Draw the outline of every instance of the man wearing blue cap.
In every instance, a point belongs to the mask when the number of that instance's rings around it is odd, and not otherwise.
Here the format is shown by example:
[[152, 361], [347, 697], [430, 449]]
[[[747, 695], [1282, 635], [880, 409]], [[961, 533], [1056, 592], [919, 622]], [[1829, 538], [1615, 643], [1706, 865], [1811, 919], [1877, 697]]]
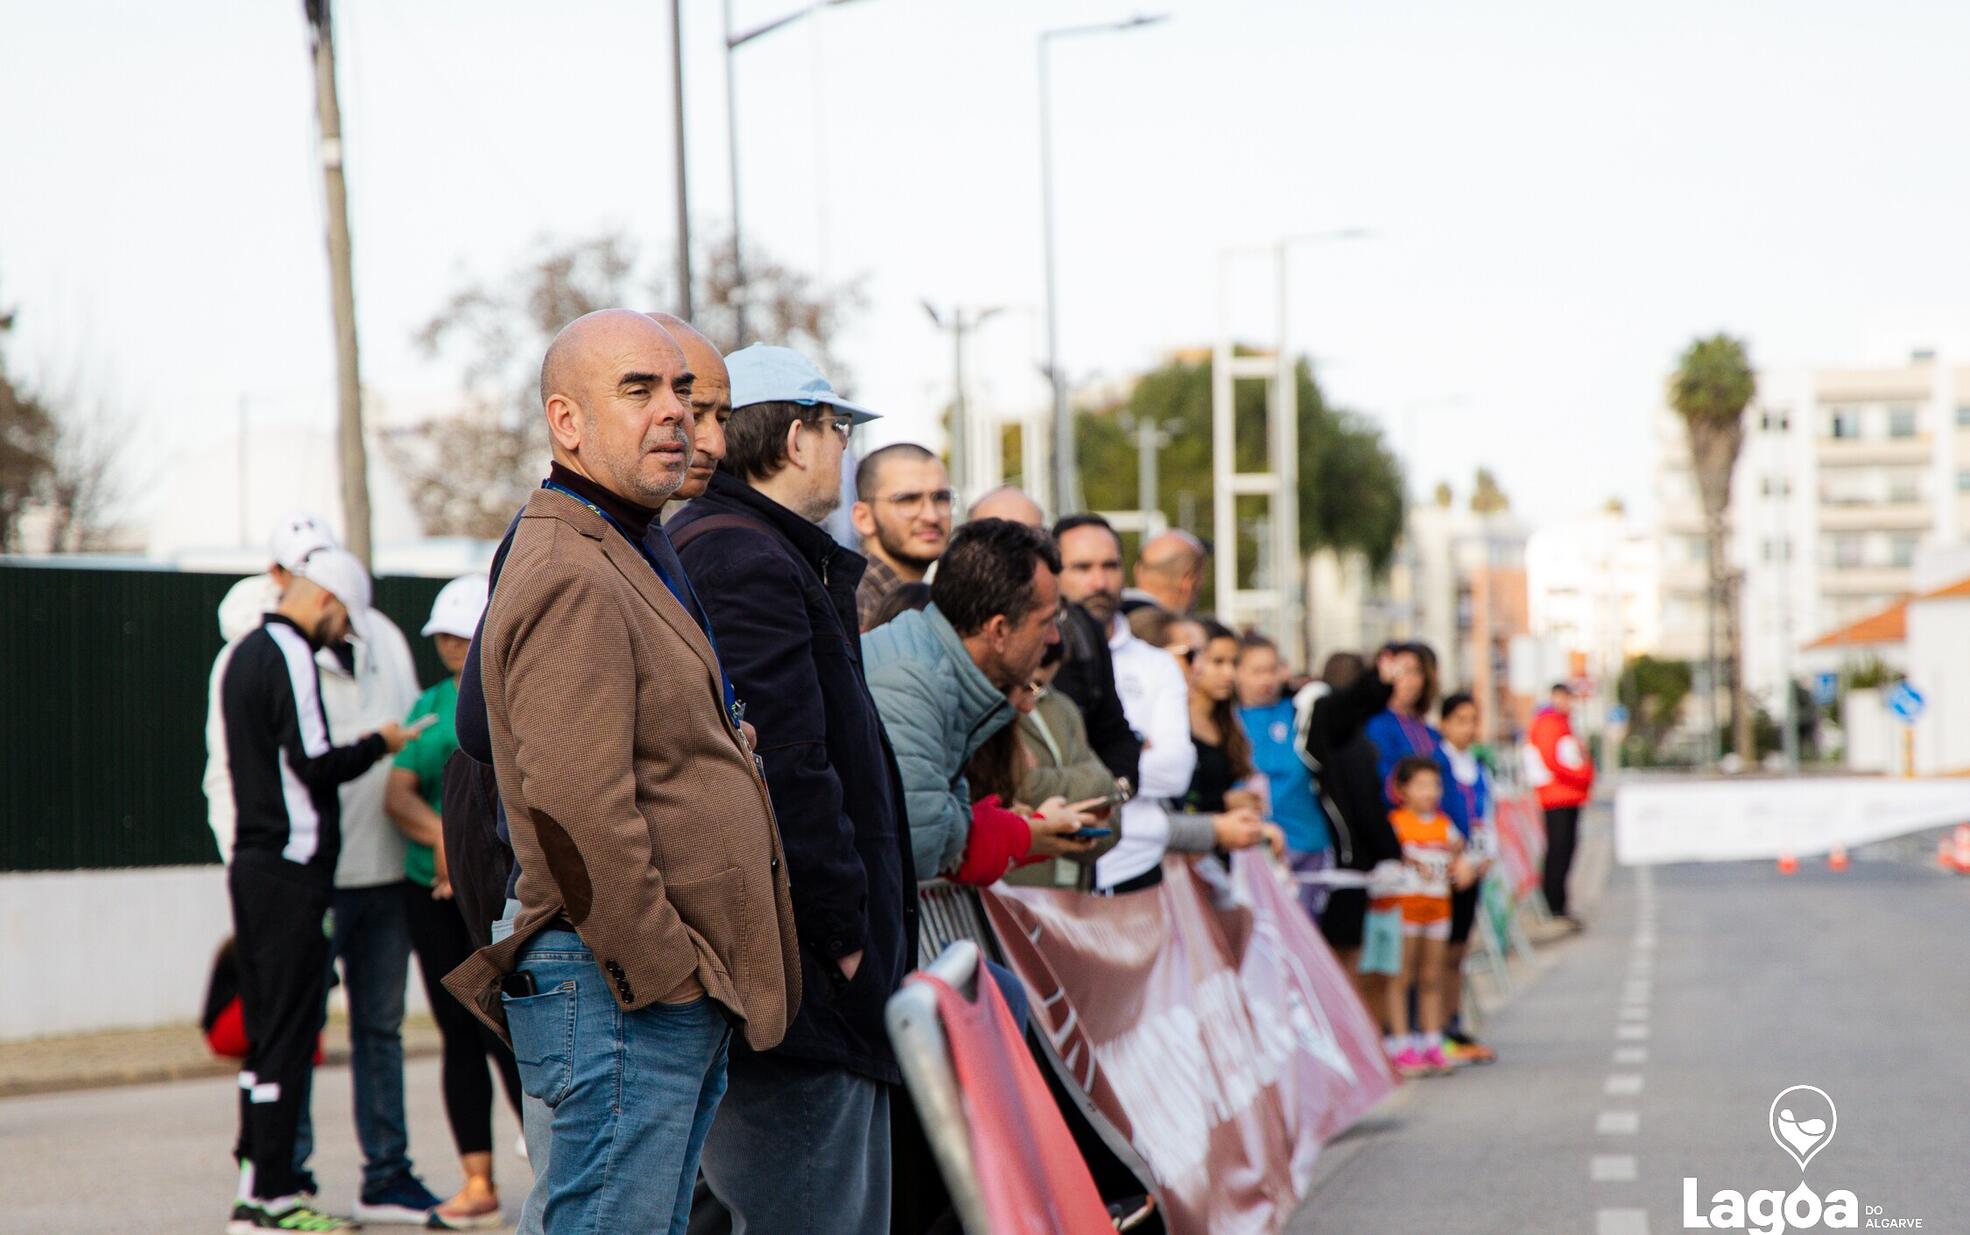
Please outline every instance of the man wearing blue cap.
[[884, 1004], [916, 961], [914, 874], [896, 761], [863, 676], [855, 594], [867, 562], [816, 526], [839, 505], [846, 439], [875, 414], [840, 397], [811, 361], [788, 348], [755, 345], [728, 356], [733, 411], [726, 428], [726, 456], [705, 493], [685, 507], [668, 528], [719, 636], [723, 664], [748, 707], [787, 858], [805, 995], [783, 1042], [768, 1053], [733, 1049], [726, 1095], [705, 1146], [702, 1168], [711, 1192], [730, 1210], [734, 1234], [889, 1230], [890, 1222], [889, 1088], [901, 1080], [882, 1025]]

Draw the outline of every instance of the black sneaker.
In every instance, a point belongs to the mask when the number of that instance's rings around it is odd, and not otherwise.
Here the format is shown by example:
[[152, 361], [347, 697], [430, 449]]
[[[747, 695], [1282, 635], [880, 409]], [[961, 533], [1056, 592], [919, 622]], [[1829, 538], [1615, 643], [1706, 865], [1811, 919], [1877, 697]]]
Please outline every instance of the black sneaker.
[[364, 1224], [425, 1227], [431, 1213], [443, 1203], [443, 1199], [430, 1192], [415, 1176], [406, 1175], [383, 1188], [363, 1191], [354, 1209], [355, 1219]]

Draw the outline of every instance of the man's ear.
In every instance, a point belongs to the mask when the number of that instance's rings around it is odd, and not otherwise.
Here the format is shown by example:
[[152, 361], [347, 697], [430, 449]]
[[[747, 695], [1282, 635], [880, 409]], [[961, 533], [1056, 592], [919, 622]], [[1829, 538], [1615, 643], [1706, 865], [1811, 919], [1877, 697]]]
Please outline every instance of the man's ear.
[[987, 636], [988, 644], [995, 652], [1003, 653], [1007, 646], [1012, 629], [1012, 623], [1005, 614], [994, 614], [987, 622], [983, 630]]
[[801, 420], [795, 420], [789, 425], [785, 441], [786, 457], [789, 465], [806, 469], [808, 458], [807, 444], [802, 440], [803, 429], [807, 426]]
[[867, 502], [858, 500], [851, 506], [850, 515], [852, 524], [858, 535], [865, 539], [874, 538], [878, 532], [872, 506]]
[[545, 412], [550, 435], [554, 443], [570, 454], [577, 453], [583, 437], [582, 433], [584, 418], [580, 409], [572, 399], [559, 393], [550, 396], [545, 405]]

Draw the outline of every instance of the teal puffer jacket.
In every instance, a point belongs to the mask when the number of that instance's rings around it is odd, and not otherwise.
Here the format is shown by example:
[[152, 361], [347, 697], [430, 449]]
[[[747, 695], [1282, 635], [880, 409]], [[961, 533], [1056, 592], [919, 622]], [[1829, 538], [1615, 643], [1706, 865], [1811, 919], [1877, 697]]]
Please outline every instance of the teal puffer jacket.
[[963, 767], [980, 745], [1015, 718], [1008, 700], [974, 664], [953, 627], [933, 605], [922, 611], [907, 612], [862, 636], [866, 680], [895, 753], [905, 791], [907, 817], [918, 880], [927, 880], [957, 869], [970, 831], [971, 802]]

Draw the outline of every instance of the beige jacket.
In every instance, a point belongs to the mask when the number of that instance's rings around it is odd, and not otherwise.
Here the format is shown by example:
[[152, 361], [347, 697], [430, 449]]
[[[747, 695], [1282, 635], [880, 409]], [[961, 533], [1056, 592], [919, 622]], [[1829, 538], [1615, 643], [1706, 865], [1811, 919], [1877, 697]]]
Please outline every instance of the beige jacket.
[[520, 910], [512, 937], [479, 951], [445, 978], [445, 985], [497, 1031], [505, 1032], [498, 985], [530, 938], [564, 914], [594, 954], [600, 979], [625, 1011], [708, 994], [742, 1022], [746, 1043], [761, 1051], [779, 1043], [799, 1003], [800, 971], [786, 872], [767, 788], [723, 705], [722, 680], [710, 641], [633, 546], [584, 503], [546, 488], [529, 499], [480, 634], [482, 674], [498, 784], [518, 865]]

